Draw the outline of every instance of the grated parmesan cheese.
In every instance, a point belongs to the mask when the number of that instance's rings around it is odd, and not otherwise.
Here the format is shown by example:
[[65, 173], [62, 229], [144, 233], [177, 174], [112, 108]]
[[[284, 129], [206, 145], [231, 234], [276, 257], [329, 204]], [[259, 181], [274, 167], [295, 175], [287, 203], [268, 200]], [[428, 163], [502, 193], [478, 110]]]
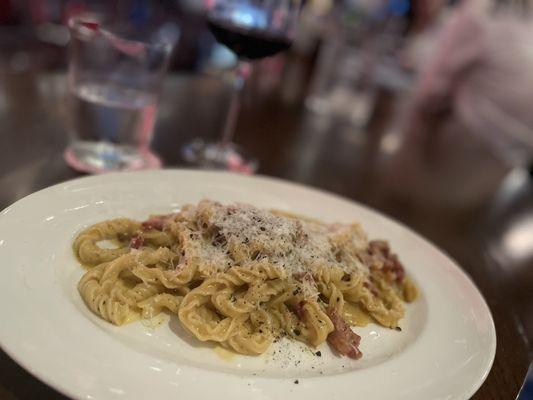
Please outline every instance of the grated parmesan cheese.
[[299, 218], [280, 215], [245, 204], [237, 204], [226, 206], [205, 199], [199, 208], [209, 208], [209, 222], [224, 239], [224, 246], [214, 246], [209, 243], [201, 247], [206, 257], [217, 260], [221, 266], [231, 264], [230, 258], [227, 254], [227, 245], [236, 244], [254, 249], [261, 249], [258, 254], [254, 254], [250, 261], [264, 259], [282, 269], [290, 276], [310, 274], [319, 266], [339, 267], [348, 273], [357, 272], [367, 274], [369, 269], [357, 258], [357, 252], [365, 250], [368, 246], [367, 237], [358, 226], [337, 224], [330, 225]]

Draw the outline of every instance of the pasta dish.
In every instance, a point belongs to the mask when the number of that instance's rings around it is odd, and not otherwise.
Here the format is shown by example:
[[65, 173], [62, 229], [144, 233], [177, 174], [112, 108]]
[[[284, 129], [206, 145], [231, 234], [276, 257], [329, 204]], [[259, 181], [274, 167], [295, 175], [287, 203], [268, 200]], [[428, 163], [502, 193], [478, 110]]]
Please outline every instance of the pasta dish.
[[224, 205], [204, 199], [196, 205], [186, 205], [176, 214], [154, 216], [143, 222], [121, 218], [98, 223], [79, 233], [72, 246], [80, 262], [88, 268], [77, 287], [86, 304], [96, 315], [118, 326], [143, 318], [149, 319], [162, 312], [176, 314], [182, 325], [201, 341], [213, 341], [238, 353], [253, 355], [264, 353], [275, 340], [283, 336], [303, 342], [313, 347], [327, 341], [337, 354], [356, 359], [362, 356], [359, 346], [360, 338], [350, 327], [374, 322], [396, 330], [405, 312], [405, 303], [415, 300], [418, 290], [406, 275], [402, 264], [386, 242], [377, 240], [371, 242], [358, 224], [329, 224], [275, 210], [265, 210], [243, 204]]

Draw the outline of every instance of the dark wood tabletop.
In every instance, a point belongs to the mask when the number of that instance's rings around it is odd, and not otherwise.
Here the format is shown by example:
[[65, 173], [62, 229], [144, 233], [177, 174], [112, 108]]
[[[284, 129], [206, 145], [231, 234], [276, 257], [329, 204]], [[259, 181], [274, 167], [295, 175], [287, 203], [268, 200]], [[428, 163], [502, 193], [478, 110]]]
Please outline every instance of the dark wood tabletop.
[[[533, 296], [531, 292], [533, 257], [523, 261], [515, 271], [511, 260], [496, 256], [489, 249], [488, 242], [497, 247], [506, 233], [493, 227], [505, 228], [516, 215], [512, 203], [500, 213], [494, 205], [509, 170], [494, 157], [480, 141], [460, 128], [452, 118], [405, 133], [398, 129], [407, 100], [405, 94], [381, 90], [370, 121], [365, 127], [358, 127], [344, 118], [318, 115], [307, 110], [304, 103], [305, 88], [294, 83], [294, 76], [305, 74], [305, 70], [294, 72], [286, 69], [277, 82], [266, 85], [259, 81], [252, 81], [238, 126], [236, 140], [261, 160], [260, 173], [302, 183], [336, 193], [370, 206], [402, 222], [429, 239], [456, 260], [472, 278], [489, 304], [496, 324], [498, 344], [494, 365], [486, 381], [473, 399], [515, 399], [525, 378], [532, 352], [530, 344]], [[61, 73], [0, 74], [0, 209], [41, 188], [79, 176], [64, 163], [62, 153], [68, 141], [65, 125], [65, 75]], [[168, 168], [182, 166], [180, 147], [194, 137], [217, 138], [228, 106], [228, 89], [218, 76], [176, 74], [166, 78], [159, 113], [159, 120], [153, 146]], [[45, 399], [64, 399], [62, 395], [35, 378], [0, 351], [0, 400]]]

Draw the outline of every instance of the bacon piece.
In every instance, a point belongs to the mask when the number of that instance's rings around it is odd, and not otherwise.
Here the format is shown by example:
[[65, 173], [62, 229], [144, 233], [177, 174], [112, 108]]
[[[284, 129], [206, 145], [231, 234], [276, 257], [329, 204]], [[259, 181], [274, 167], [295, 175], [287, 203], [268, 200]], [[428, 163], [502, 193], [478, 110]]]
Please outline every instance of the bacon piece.
[[305, 312], [304, 307], [306, 303], [303, 299], [301, 301], [295, 304], [293, 304], [289, 305], [289, 309], [297, 316], [300, 321], [303, 321], [305, 317]]
[[369, 251], [370, 255], [375, 257], [383, 263], [382, 270], [387, 273], [392, 273], [395, 277], [396, 281], [401, 282], [405, 277], [405, 270], [402, 264], [399, 260], [396, 254], [392, 253], [390, 250], [389, 244], [384, 241], [377, 240], [369, 242]]
[[143, 222], [142, 223], [142, 229], [146, 231], [151, 230], [157, 230], [162, 231], [164, 227], [164, 222], [163, 218], [159, 217], [153, 217], [148, 220]]
[[135, 236], [131, 238], [130, 244], [130, 248], [134, 249], [138, 249], [144, 245], [144, 238], [141, 236]]
[[167, 215], [162, 215], [154, 216], [149, 219], [146, 221], [142, 222], [142, 228], [144, 231], [153, 230], [163, 231], [166, 226], [172, 219], [176, 214], [169, 214]]
[[362, 353], [359, 348], [361, 337], [352, 331], [349, 326], [337, 312], [336, 309], [329, 307], [327, 313], [334, 326], [334, 331], [329, 334], [327, 340], [330, 346], [341, 355], [354, 359], [358, 359], [362, 357]]

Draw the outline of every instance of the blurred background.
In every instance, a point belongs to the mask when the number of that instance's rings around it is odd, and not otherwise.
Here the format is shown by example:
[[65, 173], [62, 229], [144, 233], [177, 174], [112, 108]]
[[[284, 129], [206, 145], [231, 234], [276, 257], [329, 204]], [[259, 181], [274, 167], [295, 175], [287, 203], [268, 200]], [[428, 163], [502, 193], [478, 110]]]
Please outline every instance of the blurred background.
[[[522, 387], [526, 370], [532, 358], [533, 322], [533, 75], [533, 9], [527, 0], [304, 0], [289, 50], [254, 62], [242, 90], [240, 111], [235, 121], [233, 141], [254, 160], [253, 168], [226, 165], [226, 169], [244, 173], [257, 172], [319, 187], [362, 202], [392, 216], [426, 236], [458, 260], [482, 290], [495, 316], [500, 346], [494, 370], [478, 398], [514, 398]], [[149, 30], [170, 39], [174, 46], [168, 61], [168, 73], [162, 78], [150, 147], [162, 167], [194, 167], [185, 148], [186, 144], [219, 140], [231, 110], [238, 58], [209, 31], [207, 15], [211, 0], [0, 0], [0, 209], [38, 189], [81, 175], [63, 155], [72, 138], [72, 107], [67, 76], [72, 39], [67, 21], [78, 15], [92, 13], [105, 16], [107, 21], [126, 21], [139, 32]], [[521, 398], [533, 399], [532, 390], [524, 387]], [[0, 381], [16, 394], [20, 387]], [[19, 380], [22, 372], [9, 372]]]

